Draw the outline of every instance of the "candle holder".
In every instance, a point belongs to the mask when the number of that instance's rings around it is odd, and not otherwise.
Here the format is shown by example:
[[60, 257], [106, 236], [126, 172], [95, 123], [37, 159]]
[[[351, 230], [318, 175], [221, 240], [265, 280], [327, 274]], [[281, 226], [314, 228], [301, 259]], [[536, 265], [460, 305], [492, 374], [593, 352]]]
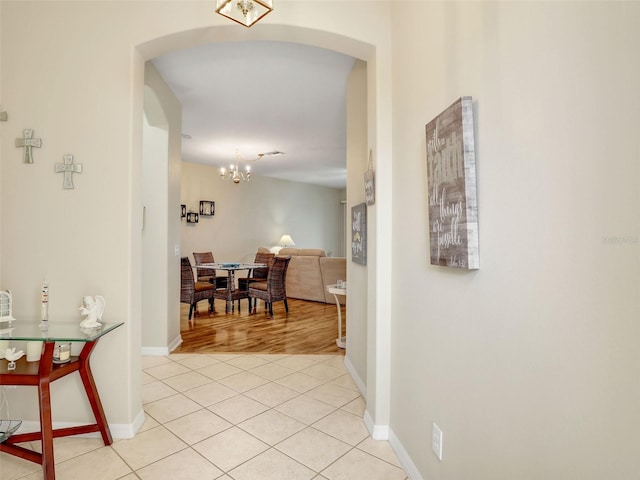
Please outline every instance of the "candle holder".
[[71, 358], [71, 343], [61, 343], [56, 345], [55, 345], [53, 353], [53, 363], [57, 364], [61, 364], [69, 362]]

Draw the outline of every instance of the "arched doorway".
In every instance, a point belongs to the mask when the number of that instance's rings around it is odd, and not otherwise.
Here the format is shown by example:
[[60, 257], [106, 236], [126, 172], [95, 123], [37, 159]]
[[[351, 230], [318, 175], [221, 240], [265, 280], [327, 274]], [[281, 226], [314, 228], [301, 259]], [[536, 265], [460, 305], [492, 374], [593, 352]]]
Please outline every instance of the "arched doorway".
[[[382, 203], [390, 198], [390, 176], [381, 178], [377, 186], [377, 202], [384, 205], [381, 209], [375, 208], [370, 216], [369, 231], [370, 249], [368, 256], [370, 260], [368, 268], [352, 271], [353, 265], [348, 262], [348, 277], [350, 281], [350, 302], [357, 302], [362, 305], [360, 319], [350, 316], [350, 324], [361, 322], [361, 333], [355, 340], [359, 347], [352, 350], [359, 353], [358, 357], [347, 357], [353, 375], [360, 377], [360, 382], [366, 390], [368, 425], [376, 437], [385, 436], [383, 429], [375, 433], [376, 425], [387, 425], [389, 406], [389, 339], [390, 285], [386, 285], [390, 276], [389, 258], [378, 258], [375, 250], [388, 251], [391, 243], [390, 206]], [[212, 27], [176, 33], [143, 44], [138, 47], [143, 62], [169, 51], [203, 44], [208, 42], [242, 40], [264, 40], [293, 41], [330, 49], [353, 56], [367, 62], [366, 73], [367, 83], [373, 86], [373, 92], [368, 93], [367, 102], [370, 111], [365, 132], [370, 147], [384, 142], [386, 150], [390, 147], [387, 130], [382, 136], [378, 134], [379, 128], [376, 122], [376, 98], [380, 93], [375, 89], [379, 72], [376, 67], [376, 48], [366, 43], [331, 33], [297, 27], [277, 25], [264, 25], [262, 29], [247, 31], [231, 27]], [[360, 185], [367, 158], [365, 147], [364, 152], [348, 152], [348, 175], [354, 184]], [[143, 317], [142, 328], [167, 329], [168, 319], [177, 317], [179, 306], [176, 298], [174, 306], [168, 300], [165, 316], [150, 318]], [[179, 280], [178, 262], [175, 258], [175, 268], [169, 267], [165, 278], [161, 278], [164, 291], [176, 291]], [[170, 220], [174, 214], [173, 207], [179, 205], [179, 199], [169, 195], [165, 210], [159, 214]], [[362, 195], [354, 193], [351, 199], [347, 197], [347, 208], [361, 201]], [[166, 248], [171, 254], [157, 260], [171, 265], [173, 261], [173, 248]], [[169, 238], [175, 235], [169, 221], [167, 229]], [[164, 187], [175, 183], [175, 179], [170, 175]], [[142, 270], [141, 274], [142, 280], [153, 273]], [[381, 169], [390, 171], [390, 162]], [[387, 272], [383, 275], [378, 275], [378, 271]], [[351, 166], [351, 157], [355, 163]]]

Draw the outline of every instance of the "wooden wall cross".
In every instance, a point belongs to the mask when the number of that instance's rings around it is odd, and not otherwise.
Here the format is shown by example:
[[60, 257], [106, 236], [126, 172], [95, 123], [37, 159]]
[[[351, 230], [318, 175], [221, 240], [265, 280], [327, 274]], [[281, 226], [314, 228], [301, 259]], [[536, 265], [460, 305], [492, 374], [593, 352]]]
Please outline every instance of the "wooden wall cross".
[[33, 164], [32, 147], [41, 147], [42, 143], [40, 138], [33, 138], [34, 129], [24, 129], [23, 133], [25, 137], [16, 139], [15, 146], [20, 148], [24, 148], [24, 163]]
[[82, 173], [82, 164], [73, 164], [73, 155], [69, 154], [63, 156], [64, 162], [63, 164], [55, 164], [55, 170], [57, 174], [63, 172], [64, 174], [63, 188], [68, 189], [74, 189], [72, 174], [75, 173]]

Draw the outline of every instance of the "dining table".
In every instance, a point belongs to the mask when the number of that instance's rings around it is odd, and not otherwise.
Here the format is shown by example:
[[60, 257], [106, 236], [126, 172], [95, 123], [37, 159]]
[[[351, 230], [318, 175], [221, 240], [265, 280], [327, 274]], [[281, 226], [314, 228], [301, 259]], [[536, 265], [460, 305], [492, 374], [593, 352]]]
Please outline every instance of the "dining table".
[[229, 262], [227, 263], [205, 263], [195, 266], [195, 268], [210, 269], [222, 271], [226, 271], [228, 278], [226, 292], [226, 304], [225, 311], [226, 313], [234, 311], [233, 302], [242, 298], [247, 298], [247, 292], [238, 290], [235, 285], [235, 272], [239, 270], [249, 270], [249, 276], [253, 269], [269, 267], [264, 263], [253, 263]]

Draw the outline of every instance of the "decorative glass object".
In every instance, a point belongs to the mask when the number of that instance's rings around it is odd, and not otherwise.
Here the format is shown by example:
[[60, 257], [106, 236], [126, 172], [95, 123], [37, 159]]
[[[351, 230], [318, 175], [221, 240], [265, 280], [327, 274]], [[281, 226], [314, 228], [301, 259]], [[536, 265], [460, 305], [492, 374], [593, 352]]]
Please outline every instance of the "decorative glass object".
[[3, 443], [5, 441], [15, 433], [21, 425], [22, 421], [20, 420], [0, 420], [0, 443]]

